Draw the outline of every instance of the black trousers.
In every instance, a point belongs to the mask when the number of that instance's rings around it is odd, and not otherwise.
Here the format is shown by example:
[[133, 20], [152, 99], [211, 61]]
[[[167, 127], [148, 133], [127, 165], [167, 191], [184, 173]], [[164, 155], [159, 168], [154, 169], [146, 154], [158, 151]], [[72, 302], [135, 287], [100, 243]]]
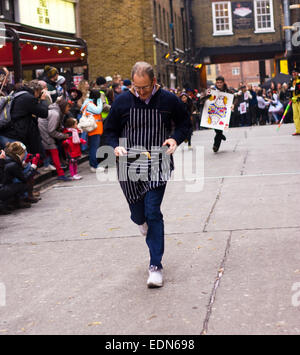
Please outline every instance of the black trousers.
[[21, 183], [12, 183], [14, 184], [4, 185], [0, 185], [0, 202], [4, 202], [12, 198], [17, 197], [20, 195], [24, 194], [27, 190], [28, 187], [27, 184]]
[[223, 131], [221, 130], [219, 130], [215, 129], [216, 134], [214, 140], [214, 146], [219, 147], [220, 147], [223, 135]]

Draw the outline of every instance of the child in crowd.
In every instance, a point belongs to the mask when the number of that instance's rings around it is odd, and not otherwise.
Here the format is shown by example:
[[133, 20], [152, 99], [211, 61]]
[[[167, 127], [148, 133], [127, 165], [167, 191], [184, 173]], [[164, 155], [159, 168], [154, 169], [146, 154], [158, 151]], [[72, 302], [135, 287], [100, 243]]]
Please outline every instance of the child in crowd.
[[74, 118], [68, 118], [65, 122], [65, 128], [64, 133], [69, 134], [69, 138], [64, 141], [63, 144], [69, 164], [70, 175], [73, 180], [79, 180], [83, 178], [78, 174], [78, 160], [81, 156], [81, 149], [80, 144], [86, 144], [85, 140], [79, 137], [79, 133], [81, 133], [77, 126], [78, 121]]

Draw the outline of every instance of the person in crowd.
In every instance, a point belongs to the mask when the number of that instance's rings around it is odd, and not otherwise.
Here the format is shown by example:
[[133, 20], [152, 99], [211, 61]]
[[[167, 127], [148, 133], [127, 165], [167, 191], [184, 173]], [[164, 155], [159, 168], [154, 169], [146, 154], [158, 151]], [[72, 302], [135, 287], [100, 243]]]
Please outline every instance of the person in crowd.
[[113, 82], [113, 78], [111, 76], [107, 76], [105, 77], [106, 83], [107, 88], [111, 88]]
[[194, 111], [194, 106], [193, 101], [190, 96], [186, 93], [182, 93], [180, 96], [180, 98], [183, 103], [186, 110], [187, 111], [191, 121], [191, 127], [187, 138], [186, 141], [188, 144], [188, 148], [191, 149], [192, 147], [192, 143], [191, 143], [193, 132], [192, 119], [192, 115]]
[[[118, 173], [120, 184], [129, 206], [132, 221], [138, 225], [142, 235], [146, 236], [146, 241], [150, 254], [149, 278], [146, 285], [150, 287], [163, 287], [162, 260], [164, 252], [164, 224], [161, 206], [167, 182], [173, 169], [173, 159], [158, 159], [159, 166], [149, 174], [147, 161], [144, 169], [138, 165], [137, 169], [145, 171], [146, 179], [131, 178], [130, 172], [135, 163], [128, 165], [127, 159], [122, 158], [138, 146], [148, 151], [142, 152], [138, 148], [136, 154], [144, 154], [147, 160], [151, 156], [155, 155], [159, 157], [162, 148], [167, 156], [171, 156], [188, 135], [190, 127], [190, 121], [189, 116], [182, 103], [177, 97], [162, 89], [157, 84], [153, 68], [150, 64], [143, 62], [138, 62], [133, 66], [132, 75], [133, 88], [119, 96], [114, 102], [108, 118], [105, 122], [105, 129], [107, 136], [107, 141], [114, 149], [115, 154], [118, 159]], [[156, 150], [151, 147], [163, 147]], [[174, 130], [172, 133], [172, 124], [174, 124]]]
[[47, 82], [47, 88], [51, 96], [53, 104], [57, 99], [58, 97], [57, 86], [57, 82], [59, 75], [57, 68], [47, 65], [44, 69], [44, 75], [42, 79]]
[[299, 69], [295, 66], [292, 70], [292, 78], [290, 84], [290, 89], [292, 93], [292, 100], [293, 114], [293, 118], [295, 126], [295, 131], [292, 136], [296, 136], [300, 135], [300, 84]]
[[[78, 84], [77, 88], [81, 93], [82, 94], [81, 98], [78, 99], [78, 103], [79, 107], [81, 107], [83, 103], [89, 96], [90, 89], [90, 85], [88, 81], [89, 80], [82, 79]], [[74, 117], [77, 118], [81, 118], [79, 117]]]
[[[94, 81], [91, 83], [84, 79], [82, 79], [79, 83], [77, 88], [82, 94], [81, 98], [78, 100], [77, 105], [79, 106], [79, 110], [81, 108], [84, 102], [89, 96], [90, 90], [96, 87], [96, 81]], [[81, 147], [82, 152], [87, 153], [88, 151], [88, 144], [82, 144]], [[88, 137], [87, 132], [82, 132], [80, 136], [82, 136], [80, 137], [86, 141], [87, 141]], [[79, 121], [82, 114], [80, 110], [76, 117], [78, 120]]]
[[103, 120], [106, 119], [110, 111], [111, 106], [109, 103], [109, 101], [106, 95], [107, 87], [107, 83], [105, 79], [106, 78], [99, 76], [96, 80], [97, 88], [98, 86], [101, 95], [102, 107], [102, 116]]
[[27, 152], [25, 145], [21, 142], [16, 141], [7, 143], [4, 151], [1, 151], [0, 160], [0, 213], [4, 213], [9, 212], [11, 208], [27, 208], [31, 207], [31, 203], [35, 203], [39, 200], [34, 198], [32, 193], [33, 189], [31, 178], [34, 172], [37, 168], [38, 158], [34, 159], [32, 164], [28, 164], [26, 168], [25, 160]]
[[123, 91], [127, 91], [131, 89], [131, 86], [132, 84], [130, 79], [124, 79], [122, 89]]
[[47, 117], [43, 118], [39, 117], [38, 121], [38, 125], [40, 132], [43, 146], [46, 151], [48, 156], [50, 156], [56, 169], [59, 181], [71, 181], [71, 179], [65, 176], [64, 170], [62, 169], [59, 154], [58, 147], [56, 141], [62, 141], [69, 138], [70, 134], [63, 133], [63, 124], [64, 116], [68, 114], [71, 106], [65, 99], [61, 98], [60, 100], [49, 106], [49, 113]]
[[281, 114], [283, 113], [283, 106], [279, 99], [279, 95], [278, 94], [274, 83], [272, 81], [271, 89], [268, 90], [268, 95], [269, 101], [270, 103], [268, 113], [269, 111], [269, 120], [271, 124], [278, 124], [281, 118]]
[[113, 83], [112, 86], [112, 88], [114, 92], [114, 96], [115, 100], [119, 95], [121, 95], [123, 91], [122, 90], [121, 84], [117, 83]]
[[258, 106], [257, 97], [256, 91], [253, 88], [252, 84], [248, 84], [249, 99], [249, 124], [256, 125], [258, 124], [257, 113]]
[[266, 125], [266, 124], [268, 120], [268, 113], [269, 101], [266, 101], [264, 97], [263, 96], [263, 92], [260, 88], [260, 90], [258, 90], [257, 95], [258, 108], [257, 113], [258, 121], [259, 125]]
[[71, 117], [66, 119], [64, 133], [66, 134], [70, 134], [70, 137], [63, 142], [63, 145], [65, 149], [68, 162], [69, 162], [69, 169], [72, 180], [80, 180], [83, 178], [78, 173], [78, 161], [81, 156], [81, 144], [85, 144], [87, 142], [78, 136], [81, 131], [77, 127], [78, 121], [74, 118]]
[[249, 126], [251, 125], [250, 120], [249, 101], [252, 97], [250, 93], [247, 89], [246, 85], [242, 85], [239, 89], [239, 90], [236, 96], [237, 96], [237, 100], [236, 104], [237, 104], [240, 117], [240, 126], [244, 127], [245, 126]]
[[79, 121], [81, 115], [80, 110], [81, 106], [80, 104], [80, 100], [82, 97], [83, 96], [81, 91], [75, 87], [73, 87], [68, 91], [69, 97], [69, 103], [71, 104], [70, 113], [70, 114], [72, 118], [76, 118]]
[[67, 88], [67, 84], [65, 76], [59, 75], [56, 82], [56, 89], [58, 97], [62, 97], [66, 100], [70, 99], [69, 98], [69, 94]]
[[13, 90], [13, 84], [12, 86], [9, 82], [9, 72], [7, 68], [5, 67], [0, 67], [0, 96], [8, 96]]
[[44, 155], [38, 128], [37, 125], [37, 117], [46, 118], [48, 117], [48, 107], [46, 99], [47, 95], [46, 91], [44, 91], [38, 80], [32, 80], [28, 85], [22, 86], [15, 92], [22, 92], [22, 94], [14, 99], [11, 111], [11, 124], [7, 127], [0, 131], [0, 148], [4, 149], [7, 142], [20, 141], [25, 145], [30, 153], [34, 154], [38, 153]]
[[100, 167], [98, 169], [97, 151], [100, 146], [101, 135], [103, 134], [103, 119], [101, 113], [102, 113], [103, 103], [101, 98], [101, 94], [98, 89], [91, 90], [89, 98], [86, 99], [81, 108], [81, 112], [87, 111], [87, 114], [93, 115], [95, 120], [97, 124], [97, 128], [94, 130], [88, 133], [89, 145], [89, 157], [90, 171], [94, 173], [101, 170], [101, 171], [105, 170]]
[[42, 87], [42, 91], [44, 95], [44, 99], [46, 103], [48, 106], [53, 103], [52, 100], [52, 99], [47, 87], [47, 83], [43, 80], [38, 80], [38, 84]]

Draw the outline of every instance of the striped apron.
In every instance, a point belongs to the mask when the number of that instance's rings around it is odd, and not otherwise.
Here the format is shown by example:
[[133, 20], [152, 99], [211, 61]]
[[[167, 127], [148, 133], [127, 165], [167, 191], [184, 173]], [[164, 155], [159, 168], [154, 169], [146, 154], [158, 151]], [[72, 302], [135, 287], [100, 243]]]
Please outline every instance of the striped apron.
[[118, 178], [124, 194], [129, 204], [134, 204], [143, 198], [148, 191], [152, 190], [165, 185], [170, 178], [172, 170], [174, 169], [173, 157], [166, 154], [167, 147], [161, 146], [168, 137], [168, 133], [159, 110], [151, 108], [140, 108], [132, 107], [130, 110], [130, 116], [122, 132], [121, 136], [124, 141], [120, 144], [127, 149], [128, 155], [118, 159]]

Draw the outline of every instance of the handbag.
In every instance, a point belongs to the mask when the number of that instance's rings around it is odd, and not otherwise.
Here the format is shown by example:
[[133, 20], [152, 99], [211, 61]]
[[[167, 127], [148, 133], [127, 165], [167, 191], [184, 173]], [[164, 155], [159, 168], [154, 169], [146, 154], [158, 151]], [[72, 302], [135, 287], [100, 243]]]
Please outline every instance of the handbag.
[[87, 112], [87, 104], [83, 109], [82, 116], [79, 121], [78, 128], [82, 129], [84, 131], [89, 133], [97, 128], [97, 124], [96, 122], [93, 114]]

